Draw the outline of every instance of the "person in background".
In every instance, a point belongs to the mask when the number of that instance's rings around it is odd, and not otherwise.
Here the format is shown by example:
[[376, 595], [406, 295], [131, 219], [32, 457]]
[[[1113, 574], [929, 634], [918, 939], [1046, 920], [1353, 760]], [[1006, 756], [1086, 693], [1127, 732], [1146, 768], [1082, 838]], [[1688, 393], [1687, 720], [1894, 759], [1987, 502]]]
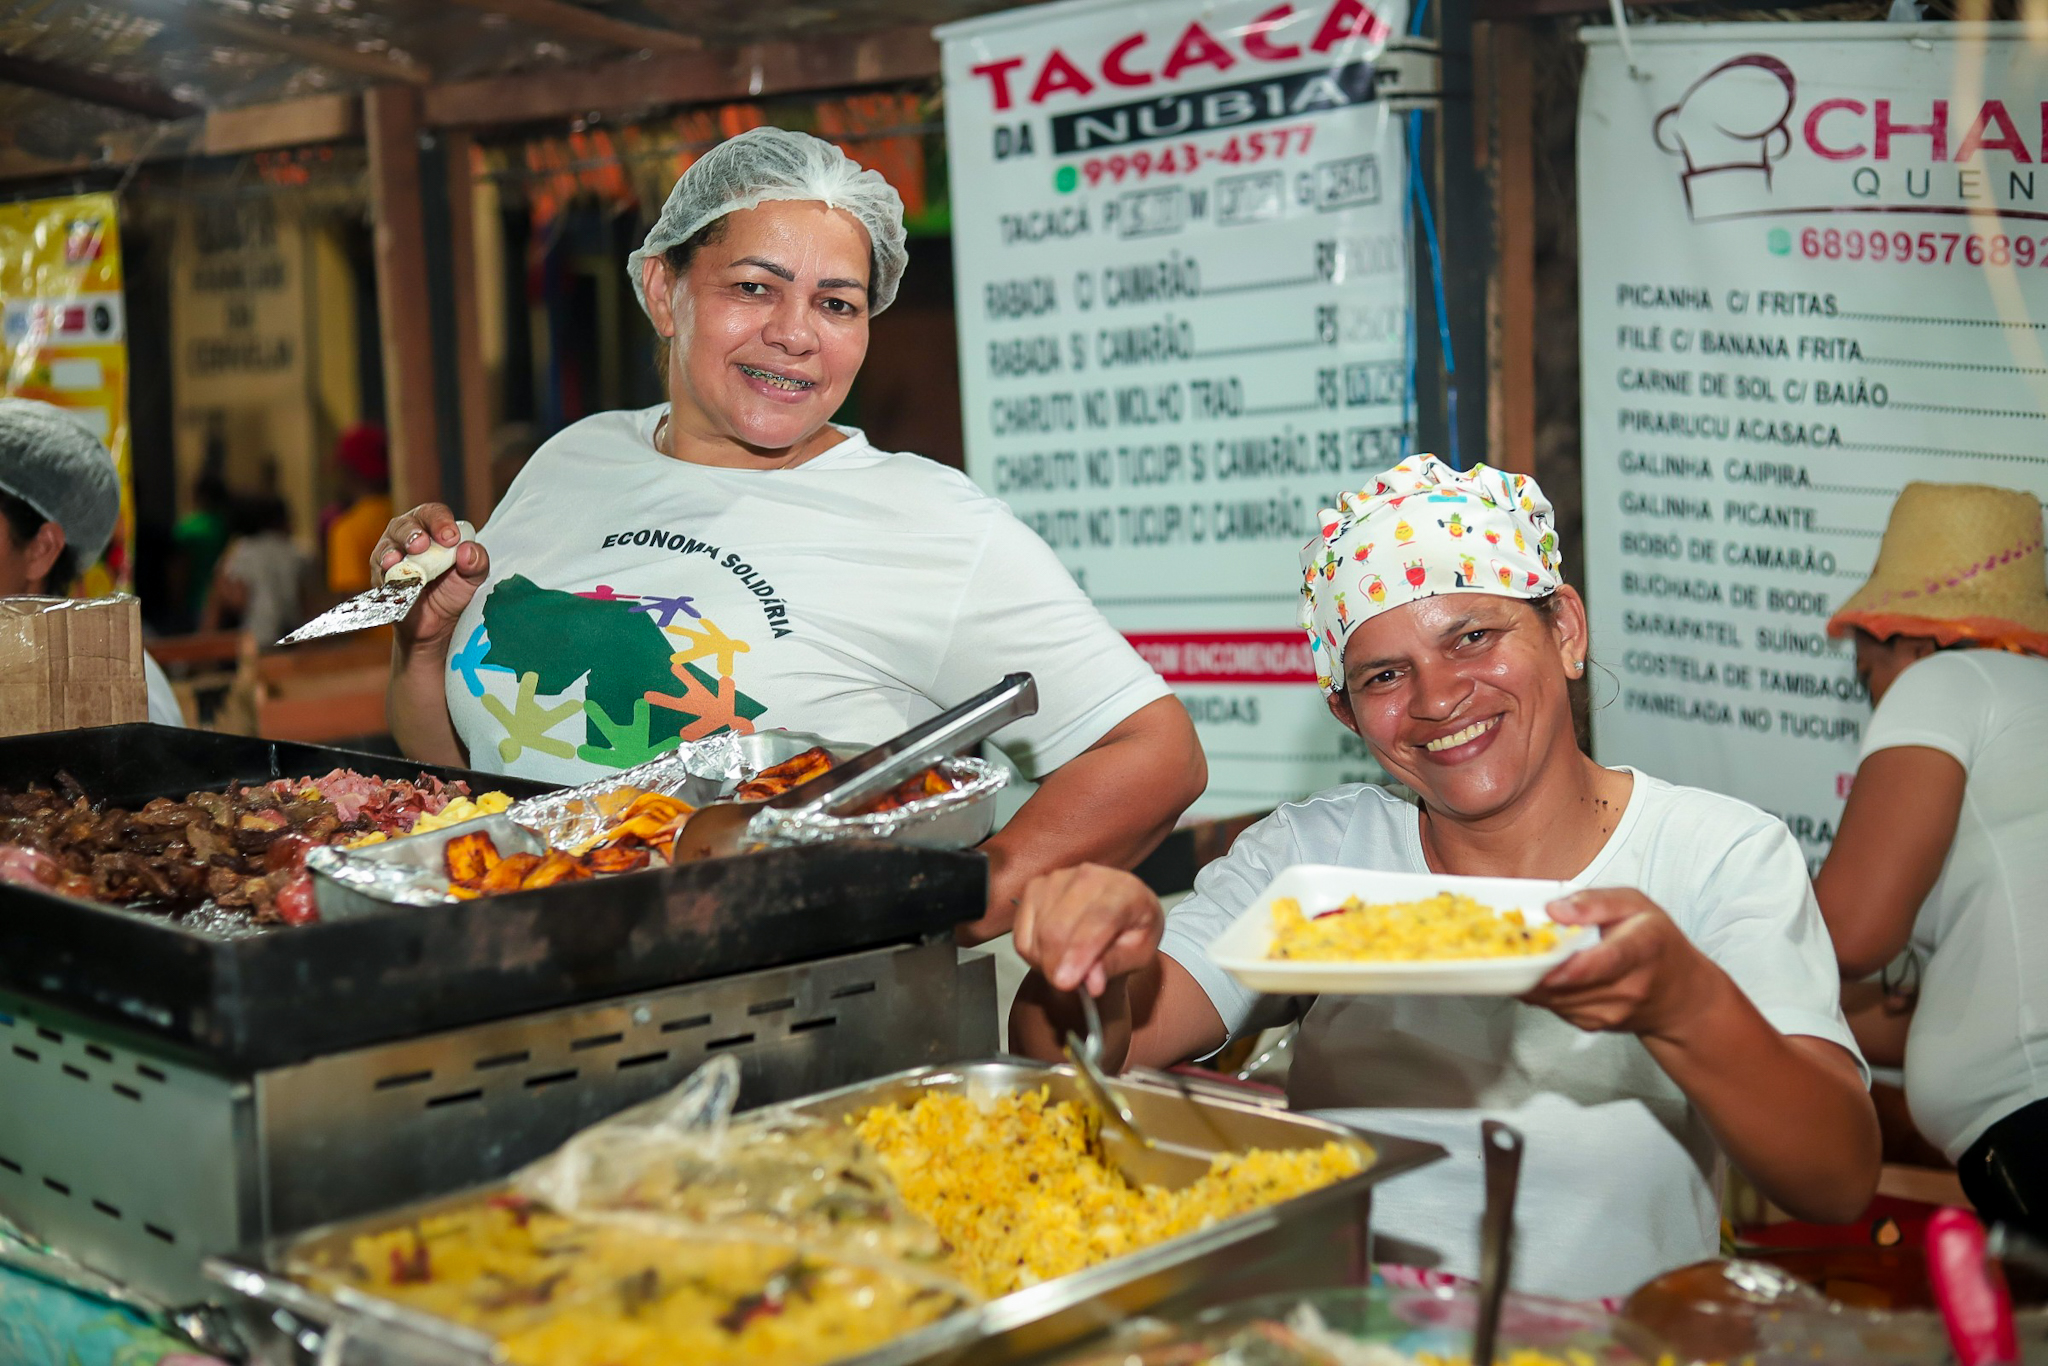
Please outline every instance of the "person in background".
[[2041, 508], [2030, 494], [1982, 486], [1912, 483], [1894, 505], [1871, 577], [1828, 621], [1830, 635], [1854, 635], [1857, 670], [1875, 706], [1845, 809], [1816, 888], [1845, 980], [1861, 982], [1909, 952], [1920, 965], [1916, 1007], [1908, 990], [1863, 988], [1870, 1005], [1850, 1017], [1873, 1062], [1903, 1066], [1906, 1104], [1919, 1131], [1954, 1162], [1966, 1193], [1982, 1215], [2048, 1238], [2048, 758], [2048, 592]]
[[217, 564], [230, 536], [228, 521], [232, 500], [227, 484], [216, 470], [207, 470], [194, 482], [193, 509], [179, 518], [172, 529], [173, 542], [178, 552], [184, 620], [188, 625], [203, 618]]
[[[1400, 464], [1323, 515], [1294, 579], [1329, 710], [1417, 800], [1354, 783], [1285, 806], [1245, 832], [1171, 913], [1130, 873], [1087, 867], [1050, 873], [1025, 889], [1014, 941], [1035, 971], [1010, 1015], [1013, 1051], [1055, 1059], [1082, 989], [1100, 997], [1109, 1066], [1166, 1066], [1213, 1053], [1234, 1036], [1299, 1015], [1288, 1101], [1354, 1126], [1443, 1144], [1452, 1158], [1378, 1188], [1371, 1213], [1381, 1260], [1475, 1276], [1482, 1195], [1481, 1120], [1504, 1119], [1524, 1134], [1514, 1278], [1526, 1290], [1583, 1299], [1622, 1295], [1651, 1275], [1717, 1255], [1721, 1164], [1735, 1161], [1776, 1204], [1808, 1220], [1847, 1221], [1868, 1205], [1879, 1173], [1879, 1132], [1852, 1037], [1838, 1007], [1838, 977], [1799, 846], [1783, 822], [1737, 799], [1598, 764], [1576, 746], [1570, 693], [1588, 658], [1585, 604], [1562, 578], [1550, 503], [1527, 477], [1420, 457]], [[1315, 863], [1400, 873], [1553, 879], [1580, 888], [1547, 908], [1558, 923], [1599, 927], [1599, 935], [1520, 998], [1423, 994], [1260, 998], [1216, 964], [1209, 947], [1284, 867]]]
[[329, 592], [348, 596], [371, 588], [370, 558], [394, 513], [389, 488], [388, 442], [383, 428], [372, 424], [359, 424], [342, 433], [337, 443], [336, 462], [340, 472], [342, 509], [325, 528], [326, 581]]
[[[80, 573], [104, 553], [120, 517], [120, 488], [113, 458], [94, 433], [72, 414], [45, 402], [0, 397], [0, 537], [0, 596], [68, 596]], [[182, 709], [163, 670], [145, 652], [143, 659], [150, 720], [159, 724], [184, 726]]]
[[291, 537], [289, 511], [281, 498], [271, 495], [242, 501], [233, 512], [236, 535], [221, 560], [201, 628], [214, 631], [232, 623], [253, 636], [259, 648], [269, 648], [307, 618], [308, 562]]

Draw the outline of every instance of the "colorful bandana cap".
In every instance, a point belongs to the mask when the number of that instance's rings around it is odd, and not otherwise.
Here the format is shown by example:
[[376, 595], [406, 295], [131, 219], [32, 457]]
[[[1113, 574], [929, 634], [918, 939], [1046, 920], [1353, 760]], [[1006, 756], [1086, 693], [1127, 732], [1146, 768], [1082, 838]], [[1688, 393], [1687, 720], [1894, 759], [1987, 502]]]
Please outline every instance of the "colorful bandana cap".
[[1327, 692], [1341, 688], [1343, 652], [1350, 633], [1372, 616], [1442, 593], [1480, 592], [1523, 599], [1544, 598], [1563, 584], [1552, 506], [1533, 479], [1477, 465], [1461, 472], [1430, 454], [1408, 458], [1377, 478], [1368, 489], [1340, 495], [1340, 507], [1320, 513], [1320, 532], [1301, 552], [1303, 571], [1301, 624], [1308, 635], [1320, 686]]

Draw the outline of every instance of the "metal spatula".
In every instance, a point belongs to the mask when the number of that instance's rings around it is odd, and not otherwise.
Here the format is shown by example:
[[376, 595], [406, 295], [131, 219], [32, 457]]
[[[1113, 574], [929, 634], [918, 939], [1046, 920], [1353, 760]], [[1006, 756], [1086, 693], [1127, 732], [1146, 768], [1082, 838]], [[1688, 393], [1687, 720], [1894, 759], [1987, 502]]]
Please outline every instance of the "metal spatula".
[[880, 796], [923, 769], [966, 746], [976, 744], [1009, 723], [1037, 712], [1036, 683], [1029, 673], [1013, 673], [992, 688], [867, 751], [764, 802], [723, 801], [704, 805], [688, 818], [673, 841], [671, 861], [729, 856], [765, 842], [778, 820], [807, 813], [842, 814]]
[[[426, 550], [407, 556], [385, 573], [383, 584], [344, 601], [281, 639], [278, 644], [292, 644], [394, 623], [404, 618], [427, 586], [454, 565], [457, 546], [430, 545]], [[457, 522], [462, 541], [475, 540], [475, 529], [467, 521]]]

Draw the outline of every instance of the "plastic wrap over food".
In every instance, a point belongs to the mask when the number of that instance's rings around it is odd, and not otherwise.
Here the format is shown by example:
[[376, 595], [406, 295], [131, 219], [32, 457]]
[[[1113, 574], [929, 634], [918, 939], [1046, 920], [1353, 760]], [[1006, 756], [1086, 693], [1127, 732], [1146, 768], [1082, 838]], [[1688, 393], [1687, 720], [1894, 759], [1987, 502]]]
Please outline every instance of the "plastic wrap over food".
[[716, 1057], [669, 1093], [590, 1128], [513, 1178], [518, 1193], [561, 1214], [602, 1221], [623, 1220], [640, 1229], [685, 1240], [738, 1239], [770, 1243], [909, 1276], [967, 1301], [974, 1297], [947, 1269], [947, 1248], [938, 1230], [904, 1206], [880, 1158], [850, 1128], [774, 1106], [733, 1121], [741, 1074], [734, 1058]]
[[886, 812], [847, 816], [768, 813], [766, 839], [773, 844], [796, 844], [855, 839], [875, 839], [934, 848], [956, 849], [973, 847], [992, 833], [996, 814], [995, 794], [1008, 782], [1008, 772], [979, 758], [955, 757], [942, 760], [938, 769], [953, 785], [950, 791], [913, 801]]
[[973, 1296], [946, 1275], [939, 1236], [900, 1206], [880, 1168], [847, 1127], [772, 1111], [733, 1120], [740, 1070], [733, 1058], [720, 1055], [668, 1094], [585, 1131], [501, 1188], [403, 1209], [340, 1231], [307, 1234], [284, 1252], [285, 1268], [298, 1283], [359, 1316], [356, 1326], [405, 1333], [393, 1346], [459, 1346], [444, 1357], [395, 1350], [372, 1361], [496, 1361], [517, 1366], [738, 1366], [770, 1359], [794, 1366], [820, 1366], [915, 1333], [935, 1345], [956, 1342], [972, 1329]]
[[502, 855], [546, 852], [540, 835], [518, 823], [509, 811], [477, 818], [421, 835], [403, 837], [357, 848], [323, 847], [308, 851], [305, 867], [315, 874], [315, 892], [323, 918], [348, 910], [341, 902], [320, 896], [322, 878], [385, 903], [418, 906], [437, 905], [458, 899], [450, 891], [445, 856], [446, 845], [467, 833], [486, 832]]

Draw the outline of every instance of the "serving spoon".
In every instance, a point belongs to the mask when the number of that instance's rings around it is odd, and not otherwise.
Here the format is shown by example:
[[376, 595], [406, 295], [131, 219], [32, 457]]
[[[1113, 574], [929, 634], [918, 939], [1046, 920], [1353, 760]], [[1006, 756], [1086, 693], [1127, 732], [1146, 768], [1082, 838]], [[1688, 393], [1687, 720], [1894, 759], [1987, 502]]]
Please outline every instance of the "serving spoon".
[[1069, 1031], [1062, 1051], [1074, 1068], [1081, 1091], [1102, 1117], [1103, 1154], [1133, 1186], [1156, 1184], [1177, 1188], [1209, 1172], [1211, 1164], [1204, 1159], [1157, 1144], [1141, 1128], [1133, 1112], [1101, 1067], [1104, 1045], [1103, 1031], [1098, 1007], [1084, 986], [1078, 993], [1086, 1025], [1086, 1038]]

